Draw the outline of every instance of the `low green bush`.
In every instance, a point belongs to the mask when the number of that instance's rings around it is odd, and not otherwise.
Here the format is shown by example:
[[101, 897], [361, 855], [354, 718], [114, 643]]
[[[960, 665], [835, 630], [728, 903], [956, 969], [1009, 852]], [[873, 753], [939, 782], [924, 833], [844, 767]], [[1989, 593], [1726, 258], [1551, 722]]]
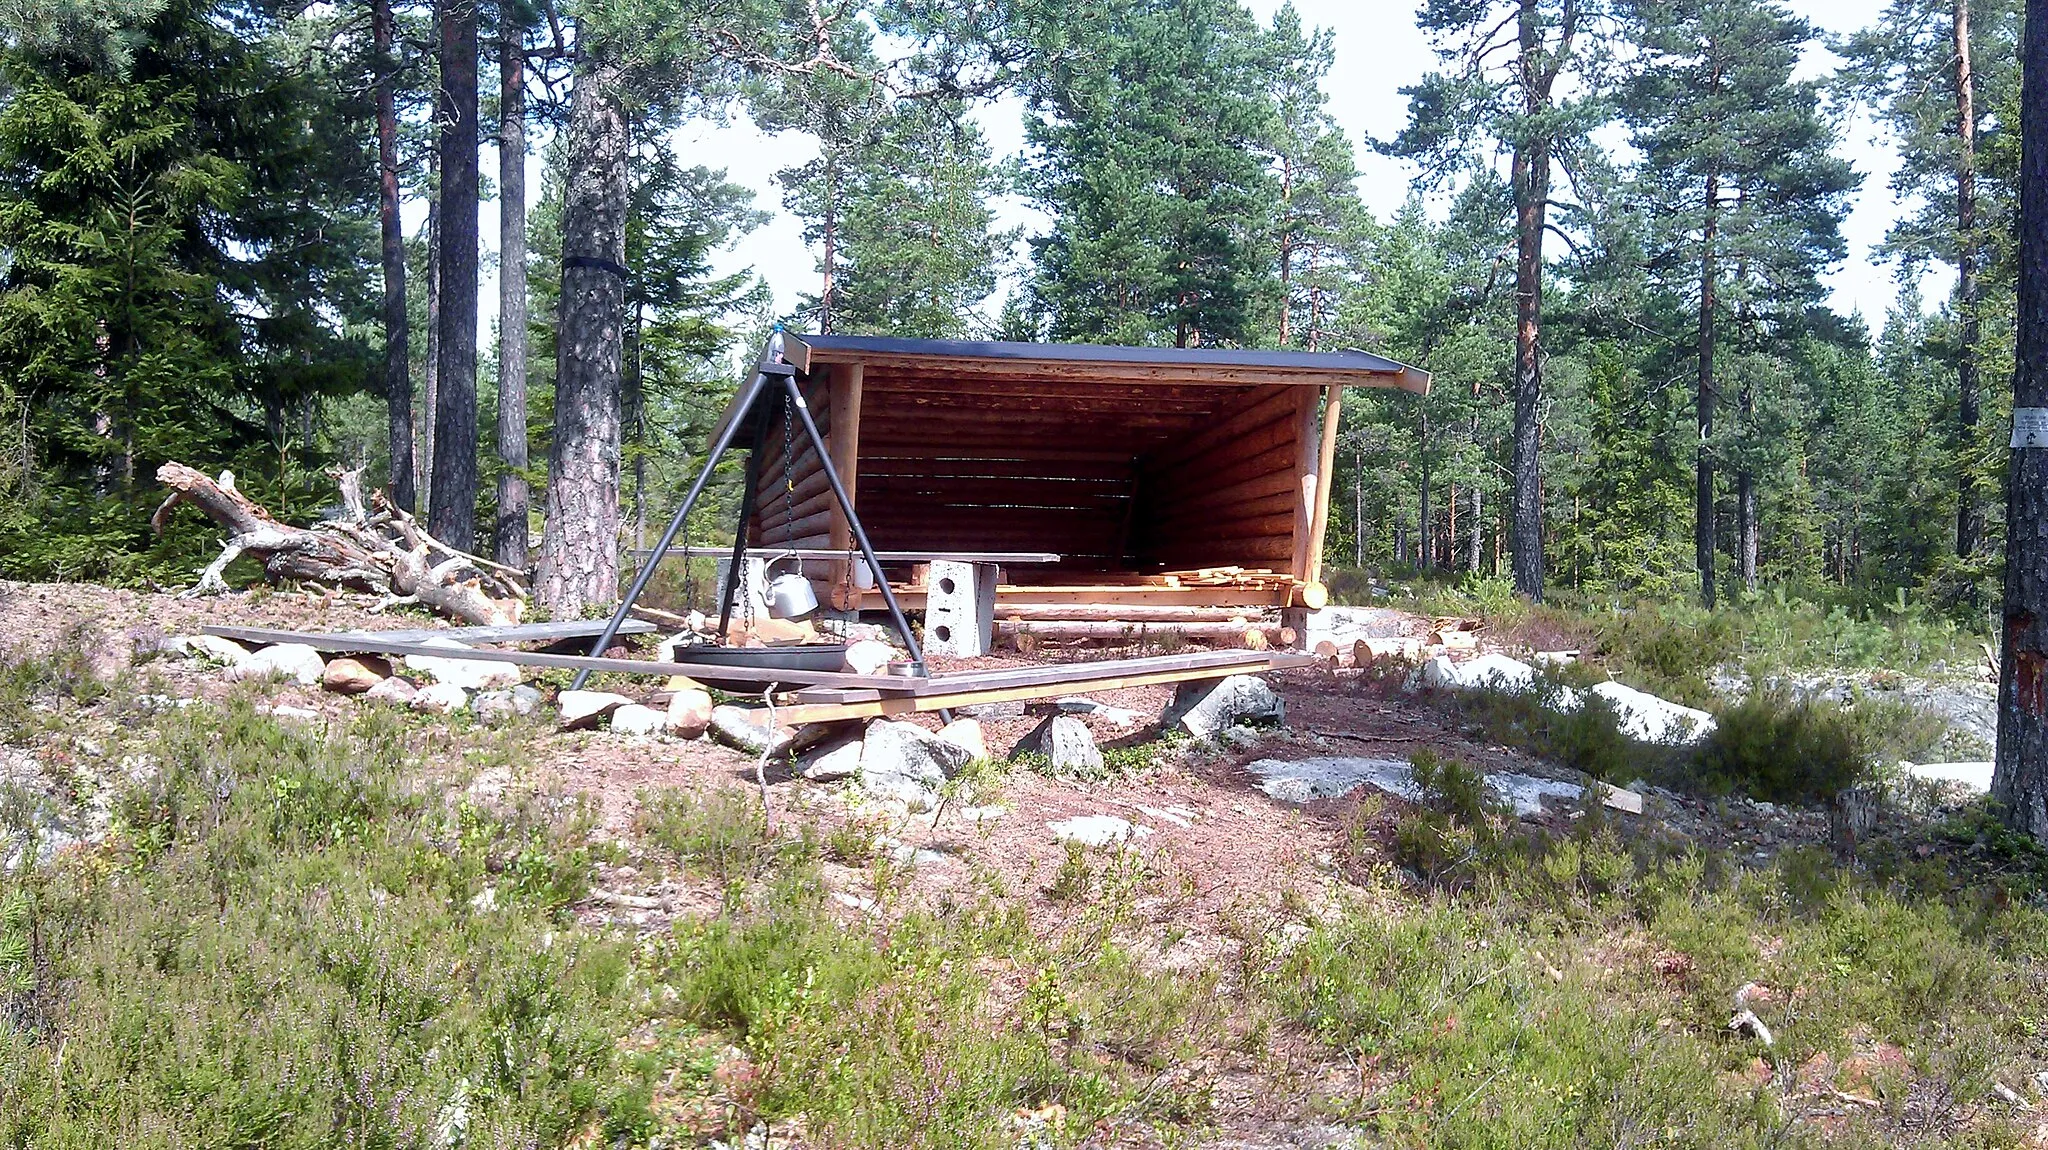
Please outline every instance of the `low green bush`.
[[1829, 702], [1794, 698], [1777, 691], [1761, 690], [1719, 713], [1715, 728], [1692, 755], [1685, 770], [1691, 785], [1713, 794], [1741, 793], [1763, 801], [1812, 804], [1823, 802], [1868, 778], [1872, 761], [1866, 733], [1847, 710]]

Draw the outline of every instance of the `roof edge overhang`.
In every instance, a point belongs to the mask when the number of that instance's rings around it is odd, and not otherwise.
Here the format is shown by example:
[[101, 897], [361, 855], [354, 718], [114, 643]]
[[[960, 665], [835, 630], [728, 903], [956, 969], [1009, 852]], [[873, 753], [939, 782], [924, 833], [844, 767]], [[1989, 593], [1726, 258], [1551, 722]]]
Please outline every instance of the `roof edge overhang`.
[[1314, 352], [1283, 350], [1136, 347], [1086, 344], [904, 339], [883, 337], [783, 333], [783, 359], [808, 375], [815, 365], [842, 363], [975, 365], [985, 370], [1024, 374], [1035, 368], [1080, 378], [1091, 376], [1165, 384], [1281, 384], [1379, 387], [1428, 394], [1430, 373], [1366, 351]]
[[1037, 371], [1083, 380], [1094, 379], [1139, 384], [1245, 386], [1285, 385], [1389, 388], [1427, 396], [1431, 383], [1430, 372], [1356, 348], [1337, 352], [1200, 348], [1163, 348], [1084, 344], [912, 339], [888, 337], [800, 334], [777, 330], [769, 339], [713, 432], [715, 440], [775, 383], [765, 368], [784, 363], [805, 375], [830, 364], [957, 366], [995, 375], [1029, 376]]

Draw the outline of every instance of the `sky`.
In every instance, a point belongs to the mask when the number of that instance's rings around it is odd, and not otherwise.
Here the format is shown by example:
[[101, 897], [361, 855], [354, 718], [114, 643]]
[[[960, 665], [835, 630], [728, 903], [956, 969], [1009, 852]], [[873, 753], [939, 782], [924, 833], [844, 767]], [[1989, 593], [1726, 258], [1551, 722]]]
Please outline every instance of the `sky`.
[[[1428, 41], [1413, 23], [1416, 0], [1293, 0], [1305, 23], [1333, 30], [1336, 60], [1326, 82], [1332, 116], [1350, 136], [1362, 170], [1358, 188], [1367, 207], [1384, 220], [1405, 202], [1413, 169], [1407, 162], [1376, 154], [1369, 141], [1396, 135], [1407, 118], [1407, 98], [1400, 89], [1416, 82], [1435, 60]], [[816, 143], [798, 136], [770, 139], [739, 112], [726, 124], [696, 123], [674, 132], [671, 141], [683, 163], [726, 169], [729, 179], [756, 190], [756, 207], [772, 213], [772, 221], [718, 256], [715, 267], [722, 273], [751, 269], [769, 284], [778, 314], [793, 312], [800, 294], [817, 290], [816, 255], [802, 240], [800, 223], [784, 209], [774, 171], [815, 157]], [[1894, 267], [1874, 260], [1872, 250], [1901, 211], [1887, 184], [1897, 156], [1879, 128], [1861, 116], [1843, 127], [1840, 151], [1865, 176], [1844, 229], [1849, 257], [1826, 277], [1834, 308], [1844, 313], [1860, 312], [1874, 329], [1880, 325], [1898, 290]], [[1865, 25], [1877, 15], [1882, 0], [1789, 0], [1789, 7], [1826, 33], [1843, 34]], [[1022, 105], [1010, 99], [984, 108], [977, 116], [997, 156], [1015, 155], [1023, 146]], [[998, 226], [1043, 232], [1049, 219], [1023, 200], [1008, 199], [998, 205]], [[1810, 77], [1831, 70], [1836, 62], [1826, 48], [1814, 47], [1801, 70]], [[1246, 0], [1261, 20], [1269, 20], [1282, 0]], [[482, 299], [487, 340], [496, 283], [486, 282]], [[483, 235], [496, 235], [495, 204], [484, 204]], [[1921, 285], [1930, 299], [1947, 290], [1935, 272]], [[539, 171], [531, 170], [528, 186], [538, 187]]]

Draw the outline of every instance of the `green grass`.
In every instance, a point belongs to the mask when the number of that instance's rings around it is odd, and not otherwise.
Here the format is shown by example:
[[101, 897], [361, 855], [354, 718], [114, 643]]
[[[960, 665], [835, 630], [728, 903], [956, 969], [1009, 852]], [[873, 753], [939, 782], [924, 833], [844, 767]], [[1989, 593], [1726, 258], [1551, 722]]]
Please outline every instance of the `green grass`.
[[[1855, 869], [1797, 850], [1765, 870], [1626, 840], [1596, 807], [1561, 834], [1538, 833], [1492, 809], [1469, 767], [1424, 759], [1420, 809], [1368, 802], [1330, 833], [1346, 879], [1298, 885], [1283, 875], [1215, 917], [1198, 905], [1211, 880], [1151, 851], [1073, 849], [1021, 879], [979, 871], [969, 851], [944, 885], [916, 882], [871, 849], [878, 826], [824, 830], [781, 804], [771, 833], [751, 789], [648, 794], [629, 848], [672, 881], [718, 892], [666, 929], [588, 926], [574, 914], [603, 852], [582, 806], [552, 793], [479, 802], [460, 785], [478, 766], [523, 765], [525, 737], [369, 708], [338, 729], [279, 724], [242, 703], [148, 716], [41, 665], [0, 669], [0, 742], [43, 750], [90, 720], [114, 720], [108, 757], [147, 752], [157, 773], [112, 784], [113, 835], [43, 867], [0, 874], [0, 1146], [686, 1146], [741, 1142], [755, 1128], [808, 1145], [863, 1148], [1231, 1144], [1245, 1132], [1244, 1098], [1292, 1123], [1332, 1123], [1369, 1146], [2021, 1146], [2032, 1122], [1986, 1099], [1994, 1081], [2023, 1090], [2048, 1060], [2048, 853], [1975, 810], [1879, 841]], [[1808, 1117], [1830, 1102], [1800, 1078], [1817, 1054], [1840, 1062], [1881, 1047], [1902, 1053], [1864, 1081], [1832, 1135]], [[1775, 1047], [1728, 1031], [1734, 989], [1754, 982]], [[872, 901], [850, 907], [825, 885], [825, 859], [847, 864]]]

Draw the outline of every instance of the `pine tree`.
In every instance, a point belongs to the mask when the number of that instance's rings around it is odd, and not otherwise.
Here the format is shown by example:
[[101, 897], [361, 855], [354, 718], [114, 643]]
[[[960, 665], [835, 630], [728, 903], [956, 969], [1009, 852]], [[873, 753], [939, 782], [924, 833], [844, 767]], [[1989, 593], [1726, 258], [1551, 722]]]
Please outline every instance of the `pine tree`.
[[1371, 224], [1356, 193], [1357, 169], [1350, 142], [1329, 114], [1323, 83], [1334, 60], [1332, 35], [1324, 30], [1306, 33], [1292, 4], [1284, 4], [1274, 18], [1269, 71], [1276, 109], [1271, 150], [1275, 158], [1281, 200], [1273, 224], [1278, 263], [1277, 344], [1317, 350], [1324, 345], [1341, 311], [1361, 240]]
[[1871, 102], [1898, 142], [1901, 160], [1890, 181], [1895, 195], [1922, 207], [1894, 224], [1886, 246], [1910, 275], [1929, 259], [1951, 263], [1958, 274], [1952, 306], [1958, 326], [1954, 358], [1956, 422], [1952, 435], [1957, 502], [1955, 549], [1966, 558], [1982, 544], [1988, 478], [1978, 465], [1983, 363], [1983, 281], [1989, 237], [2011, 216], [2011, 190], [1983, 177], [1979, 155], [1997, 134], [2011, 130], [1994, 113], [2018, 85], [2016, 59], [2007, 47], [2018, 38], [2019, 0], [1893, 0], [1875, 24], [1848, 39], [1841, 49], [1849, 61], [1842, 80], [1849, 96]]
[[1266, 36], [1237, 0], [1111, 0], [1071, 14], [1060, 51], [1046, 55], [1046, 73], [1033, 84], [1026, 133], [1035, 151], [1029, 166], [1029, 187], [1056, 222], [1050, 234], [1034, 242], [1040, 296], [1054, 338], [1177, 346], [1257, 344], [1271, 328], [1256, 305], [1275, 296], [1272, 270], [1257, 255], [1271, 233], [1271, 211], [1278, 194], [1265, 152], [1275, 115], [1263, 72], [1268, 59]]
[[1554, 165], [1571, 162], [1602, 115], [1590, 89], [1599, 60], [1591, 45], [1606, 8], [1599, 0], [1425, 0], [1417, 22], [1435, 38], [1439, 55], [1449, 66], [1410, 89], [1410, 124], [1386, 150], [1420, 160], [1426, 173], [1442, 178], [1477, 168], [1488, 170], [1498, 150], [1509, 153], [1516, 248], [1512, 539], [1515, 582], [1520, 593], [1540, 600], [1545, 580], [1540, 470], [1541, 336], [1545, 237], [1552, 220]]
[[[2042, 841], [2048, 841], [2048, 547], [2048, 448], [2030, 444], [2010, 449], [2007, 484], [2007, 550], [2001, 650], [1996, 763], [1991, 790], [2012, 825]], [[2018, 347], [2013, 385], [2015, 410], [2048, 408], [2048, 89], [2048, 0], [2028, 0], [2021, 55], [2025, 79], [2021, 103], [2018, 235]]]
[[974, 310], [991, 294], [1016, 233], [995, 231], [989, 202], [1002, 186], [977, 127], [958, 105], [923, 103], [898, 108], [886, 118], [843, 173], [839, 235], [841, 267], [836, 290], [835, 326], [838, 331], [932, 338], [959, 338], [972, 334], [982, 322]]
[[435, 424], [428, 529], [446, 543], [467, 550], [476, 547], [475, 506], [478, 484], [477, 371], [479, 228], [479, 61], [478, 0], [437, 0], [440, 74], [437, 101], [439, 172], [437, 396], [430, 417]]
[[1717, 416], [1725, 366], [1717, 361], [1729, 307], [1748, 307], [1758, 322], [1800, 312], [1820, 295], [1818, 273], [1843, 253], [1839, 225], [1858, 177], [1831, 153], [1833, 130], [1820, 112], [1818, 84], [1791, 78], [1813, 30], [1771, 0], [1636, 0], [1629, 15], [1644, 58], [1627, 98], [1634, 144], [1642, 154], [1639, 195], [1660, 242], [1651, 265], [1672, 290], [1688, 295], [1694, 312], [1691, 335], [1696, 387], [1695, 557], [1703, 603], [1715, 603]]

